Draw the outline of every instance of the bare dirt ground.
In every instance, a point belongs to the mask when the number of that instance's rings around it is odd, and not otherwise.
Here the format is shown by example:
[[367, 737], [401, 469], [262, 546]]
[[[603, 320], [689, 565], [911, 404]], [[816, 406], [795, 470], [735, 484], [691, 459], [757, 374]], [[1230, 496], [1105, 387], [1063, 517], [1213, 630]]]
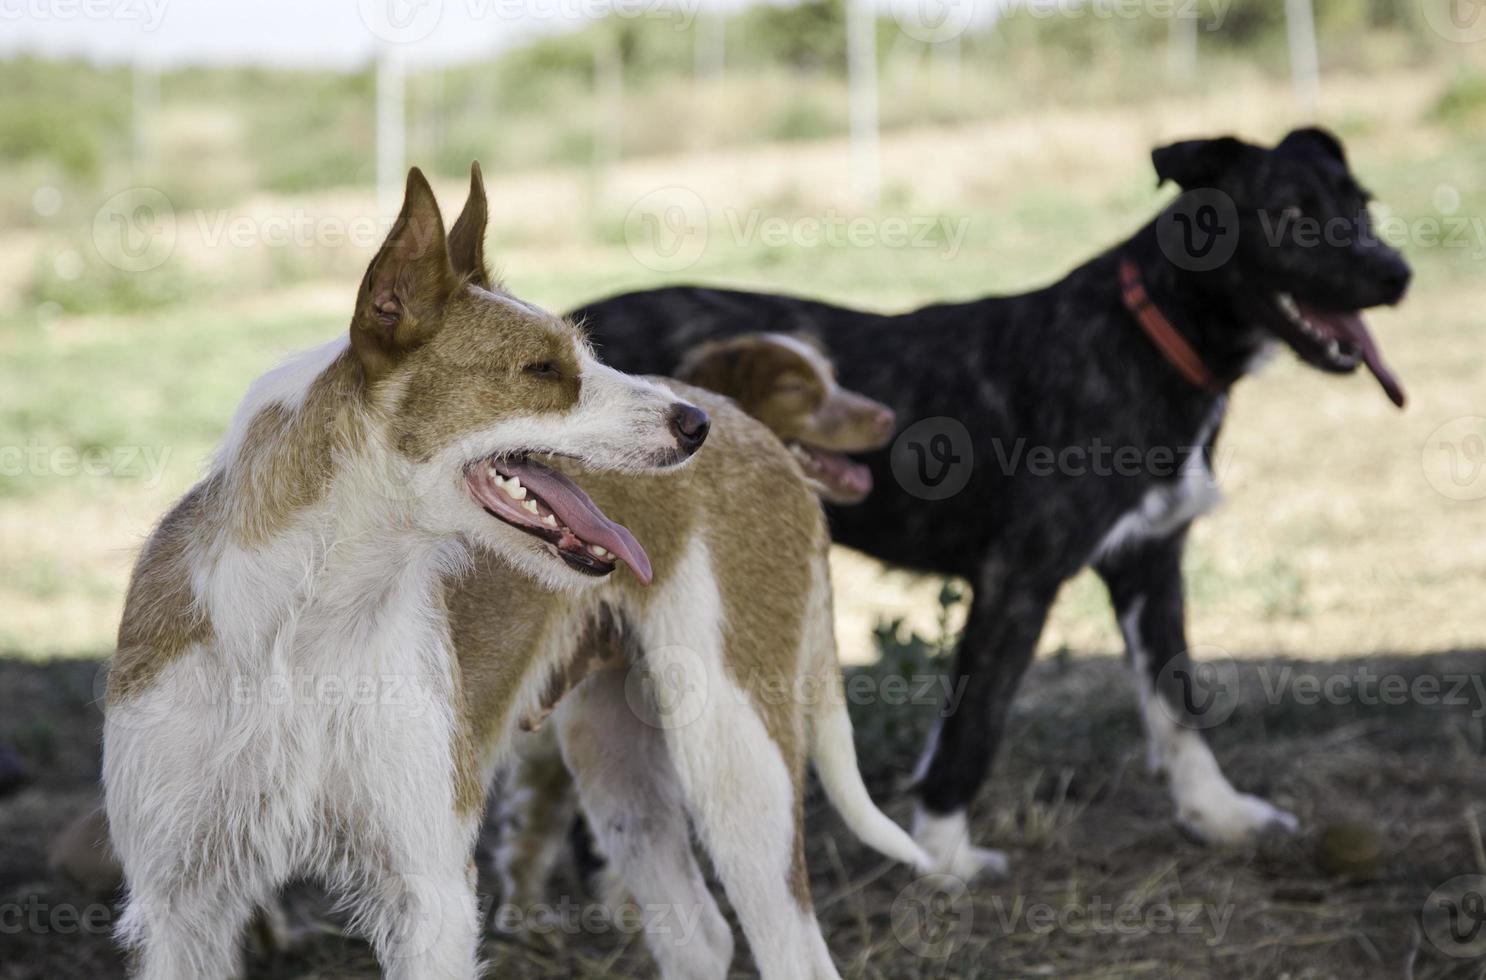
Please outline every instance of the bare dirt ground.
[[[973, 977], [1474, 978], [1486, 976], [1486, 935], [1456, 943], [1435, 889], [1461, 875], [1486, 875], [1480, 829], [1486, 820], [1486, 736], [1479, 682], [1486, 674], [1486, 651], [1314, 662], [1256, 658], [1239, 662], [1232, 715], [1210, 737], [1233, 782], [1295, 811], [1305, 827], [1301, 835], [1242, 851], [1213, 850], [1186, 839], [1174, 825], [1162, 783], [1146, 772], [1137, 716], [1117, 657], [1050, 657], [1036, 664], [1013, 717], [1010, 748], [975, 811], [978, 836], [1011, 852], [1012, 879], [962, 889], [956, 880], [919, 879], [858, 846], [816, 795], [811, 802], [809, 855], [813, 889], [827, 938], [845, 977], [954, 980]], [[125, 968], [107, 933], [116, 916], [115, 896], [91, 894], [47, 867], [53, 835], [94, 799], [98, 762], [97, 662], [0, 660], [0, 737], [18, 747], [35, 771], [34, 783], [0, 802], [0, 980], [123, 977]], [[606, 919], [571, 869], [553, 882], [554, 929], [516, 941], [489, 930], [486, 952], [498, 976], [512, 979], [651, 976], [643, 945], [623, 920]], [[939, 665], [924, 658], [863, 669], [888, 702], [887, 674], [910, 679], [902, 704], [854, 704], [863, 766], [875, 794], [898, 820], [909, 815], [902, 784], [938, 706], [911, 683]], [[250, 955], [248, 976], [276, 980], [378, 976], [367, 947], [342, 935], [302, 889], [291, 904], [301, 938], [292, 950]], [[482, 873], [481, 892], [492, 920], [501, 908], [494, 881]], [[733, 975], [752, 976], [746, 954], [739, 955]]]

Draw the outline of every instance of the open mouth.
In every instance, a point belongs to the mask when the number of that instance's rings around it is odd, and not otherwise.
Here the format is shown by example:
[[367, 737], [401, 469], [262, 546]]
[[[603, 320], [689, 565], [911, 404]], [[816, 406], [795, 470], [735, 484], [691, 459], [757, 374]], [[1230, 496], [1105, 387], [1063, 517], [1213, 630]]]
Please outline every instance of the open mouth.
[[857, 503], [867, 496], [873, 485], [871, 473], [867, 466], [853, 461], [845, 454], [790, 440], [788, 446], [808, 478], [820, 486], [822, 495], [830, 502], [841, 504]]
[[1403, 408], [1406, 397], [1399, 381], [1383, 360], [1377, 345], [1358, 310], [1326, 310], [1298, 300], [1287, 293], [1276, 293], [1275, 304], [1284, 328], [1277, 331], [1304, 360], [1320, 369], [1336, 373], [1349, 373], [1364, 363], [1394, 404]]
[[579, 486], [566, 476], [523, 455], [503, 455], [480, 459], [465, 466], [465, 479], [473, 498], [488, 514], [541, 541], [551, 553], [579, 572], [601, 577], [613, 572], [618, 561], [627, 564], [641, 582], [649, 585], [653, 574], [648, 556], [628, 529], [607, 517]]

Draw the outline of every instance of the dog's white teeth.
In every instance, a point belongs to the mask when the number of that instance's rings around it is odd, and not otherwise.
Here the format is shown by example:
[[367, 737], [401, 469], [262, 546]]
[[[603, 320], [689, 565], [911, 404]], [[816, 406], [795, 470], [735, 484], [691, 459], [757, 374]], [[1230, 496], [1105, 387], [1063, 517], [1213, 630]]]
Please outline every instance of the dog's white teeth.
[[543, 517], [543, 523], [554, 528], [559, 527], [555, 515], [549, 514]]
[[589, 551], [598, 558], [605, 559], [611, 557], [611, 553], [606, 549], [598, 545], [589, 545]]
[[534, 515], [539, 514], [539, 509], [535, 500], [527, 499], [522, 504], [523, 508]]
[[506, 492], [515, 499], [520, 500], [524, 500], [527, 496], [528, 492], [526, 488], [519, 483], [515, 478], [512, 478]]

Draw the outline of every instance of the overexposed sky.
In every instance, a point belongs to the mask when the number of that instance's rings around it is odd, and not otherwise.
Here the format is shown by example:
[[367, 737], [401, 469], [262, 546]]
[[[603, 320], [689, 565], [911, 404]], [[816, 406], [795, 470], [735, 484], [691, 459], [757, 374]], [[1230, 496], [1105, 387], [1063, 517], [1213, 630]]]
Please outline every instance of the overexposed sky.
[[[471, 60], [541, 33], [571, 29], [610, 12], [687, 24], [694, 17], [740, 8], [756, 0], [0, 0], [0, 57], [18, 53], [78, 55], [110, 63], [143, 59], [162, 65], [240, 63], [340, 67], [361, 65], [385, 45], [395, 46], [413, 65]], [[1000, 0], [869, 0], [875, 7], [935, 21], [992, 18]]]

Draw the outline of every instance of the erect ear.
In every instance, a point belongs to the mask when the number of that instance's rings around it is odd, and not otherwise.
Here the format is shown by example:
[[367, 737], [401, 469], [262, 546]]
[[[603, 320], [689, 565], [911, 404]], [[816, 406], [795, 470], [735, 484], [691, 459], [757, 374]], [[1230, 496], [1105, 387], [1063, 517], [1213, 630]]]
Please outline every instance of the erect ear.
[[488, 205], [480, 166], [477, 161], [471, 164], [471, 184], [468, 199], [463, 210], [450, 231], [448, 246], [450, 257], [455, 273], [486, 289], [491, 288], [492, 279], [484, 257], [484, 241], [488, 218]]
[[1275, 147], [1275, 153], [1283, 155], [1314, 156], [1318, 154], [1324, 157], [1328, 157], [1345, 166], [1346, 162], [1345, 152], [1339, 139], [1329, 131], [1319, 127], [1307, 127], [1293, 130]]
[[405, 352], [417, 347], [432, 337], [442, 323], [445, 307], [457, 281], [450, 262], [439, 206], [427, 181], [418, 167], [409, 171], [403, 207], [379, 251], [370, 264], [360, 287], [351, 327], [351, 344], [372, 379], [385, 374]]
[[1230, 168], [1243, 156], [1249, 145], [1233, 137], [1182, 141], [1153, 149], [1152, 160], [1158, 179], [1158, 186], [1171, 179], [1184, 189], [1214, 186]]

